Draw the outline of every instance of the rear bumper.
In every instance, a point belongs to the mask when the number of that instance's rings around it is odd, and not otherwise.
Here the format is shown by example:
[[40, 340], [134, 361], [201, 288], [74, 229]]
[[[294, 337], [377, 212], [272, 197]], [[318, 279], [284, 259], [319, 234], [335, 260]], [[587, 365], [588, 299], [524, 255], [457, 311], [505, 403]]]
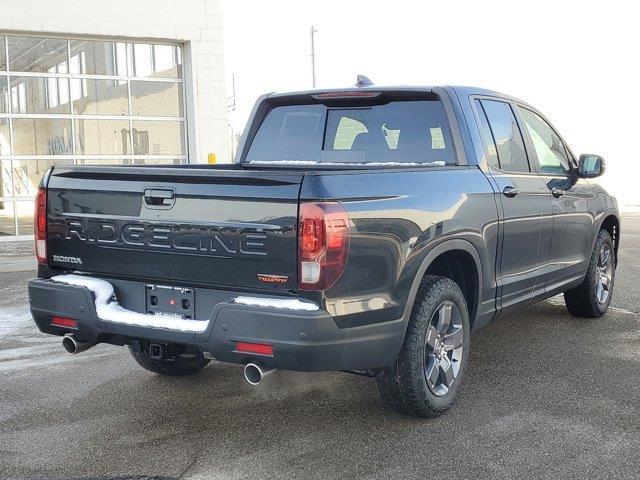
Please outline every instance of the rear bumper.
[[[402, 320], [349, 328], [340, 328], [326, 311], [299, 311], [241, 305], [231, 302], [231, 297], [218, 302], [219, 292], [204, 290], [199, 291], [200, 300], [210, 292], [211, 298], [215, 298], [207, 330], [199, 333], [145, 327], [104, 321], [97, 316], [92, 294], [87, 288], [68, 285], [40, 279], [28, 282], [31, 313], [38, 327], [42, 332], [55, 335], [74, 333], [77, 339], [90, 343], [128, 344], [133, 340], [147, 340], [159, 343], [175, 343], [193, 346], [210, 354], [219, 361], [241, 364], [258, 361], [266, 367], [303, 371], [359, 370], [388, 366], [394, 362], [402, 344], [404, 333]], [[273, 344], [274, 356], [250, 355], [234, 351], [237, 341]], [[77, 320], [79, 328], [72, 330], [51, 325], [52, 315], [67, 317]], [[120, 292], [116, 286], [116, 296], [130, 296], [132, 292]]]

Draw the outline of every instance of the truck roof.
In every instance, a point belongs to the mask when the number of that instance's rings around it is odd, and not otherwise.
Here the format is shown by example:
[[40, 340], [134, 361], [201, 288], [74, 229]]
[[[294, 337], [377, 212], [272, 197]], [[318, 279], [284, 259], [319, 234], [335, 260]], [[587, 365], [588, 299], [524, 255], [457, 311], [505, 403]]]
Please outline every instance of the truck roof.
[[510, 95], [505, 94], [492, 90], [478, 87], [466, 86], [436, 85], [432, 86], [414, 85], [377, 85], [374, 84], [360, 87], [352, 86], [342, 88], [316, 89], [298, 91], [282, 92], [274, 92], [267, 95], [270, 98], [280, 98], [292, 96], [296, 96], [315, 95], [324, 93], [341, 92], [361, 92], [365, 91], [384, 92], [435, 92], [439, 89], [444, 89], [455, 92], [458, 97], [463, 98], [472, 95], [494, 96], [513, 100], [522, 103], [527, 103]]

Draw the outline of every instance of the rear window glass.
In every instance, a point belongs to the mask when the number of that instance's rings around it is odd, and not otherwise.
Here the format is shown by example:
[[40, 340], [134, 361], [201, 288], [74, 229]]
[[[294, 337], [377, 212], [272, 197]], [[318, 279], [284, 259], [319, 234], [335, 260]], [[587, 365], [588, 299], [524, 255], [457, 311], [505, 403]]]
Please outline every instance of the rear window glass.
[[455, 163], [455, 157], [445, 112], [441, 102], [430, 100], [398, 101], [375, 106], [334, 108], [319, 104], [307, 105], [277, 106], [269, 111], [259, 128], [252, 142], [245, 161], [254, 163], [325, 164], [424, 164], [436, 166]]

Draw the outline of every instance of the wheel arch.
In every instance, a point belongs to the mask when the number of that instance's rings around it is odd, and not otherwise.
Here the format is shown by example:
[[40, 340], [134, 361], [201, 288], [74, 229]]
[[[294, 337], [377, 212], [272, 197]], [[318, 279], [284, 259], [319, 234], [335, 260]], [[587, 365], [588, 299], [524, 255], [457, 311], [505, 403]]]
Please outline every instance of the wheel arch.
[[[404, 313], [404, 323], [405, 331], [416, 299], [419, 287], [425, 275], [430, 274], [443, 276], [454, 280], [460, 287], [468, 304], [470, 324], [472, 330], [479, 308], [483, 290], [482, 275], [482, 267], [479, 254], [471, 242], [461, 239], [450, 239], [442, 242], [435, 246], [426, 254], [419, 267], [412, 283]], [[473, 267], [473, 271], [469, 271], [468, 267]]]
[[602, 217], [602, 219], [595, 233], [595, 237], [593, 241], [594, 245], [596, 240], [598, 233], [601, 229], [607, 230], [613, 239], [616, 265], [618, 261], [618, 251], [620, 240], [621, 231], [620, 228], [620, 220], [617, 212], [607, 211]]

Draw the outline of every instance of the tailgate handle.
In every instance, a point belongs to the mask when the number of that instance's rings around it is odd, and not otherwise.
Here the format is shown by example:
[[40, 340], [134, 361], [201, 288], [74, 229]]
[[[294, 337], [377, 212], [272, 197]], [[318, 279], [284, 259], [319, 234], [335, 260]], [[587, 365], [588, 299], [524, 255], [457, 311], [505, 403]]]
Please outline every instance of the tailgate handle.
[[175, 202], [175, 191], [171, 189], [158, 189], [148, 188], [144, 190], [144, 201], [146, 205], [152, 208], [168, 208], [172, 207]]

